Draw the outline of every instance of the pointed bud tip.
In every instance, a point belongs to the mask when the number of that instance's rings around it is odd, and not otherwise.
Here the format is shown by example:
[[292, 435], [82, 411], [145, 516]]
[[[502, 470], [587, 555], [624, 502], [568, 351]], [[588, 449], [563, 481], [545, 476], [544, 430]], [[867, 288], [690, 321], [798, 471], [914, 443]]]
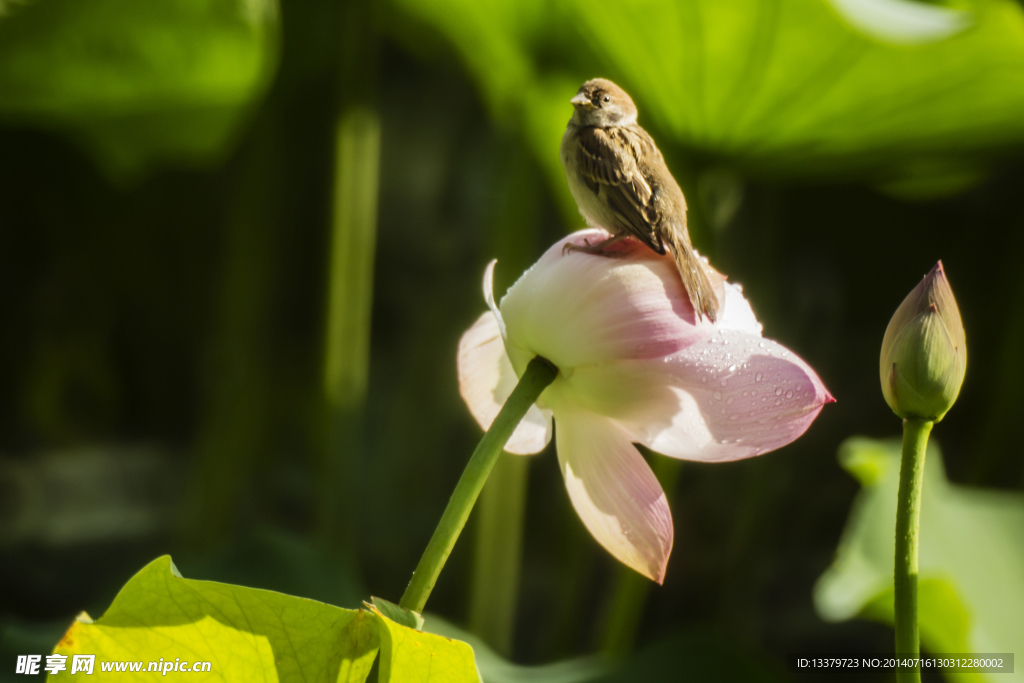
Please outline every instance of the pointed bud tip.
[[880, 358], [880, 371], [883, 395], [896, 414], [902, 417], [940, 419], [955, 401], [964, 377], [966, 358], [960, 349], [965, 347], [963, 327], [954, 295], [945, 274], [942, 262], [938, 261], [898, 307], [885, 332]]
[[926, 288], [930, 286], [933, 281], [947, 281], [947, 279], [942, 261], [940, 259], [922, 278], [922, 280], [919, 286]]

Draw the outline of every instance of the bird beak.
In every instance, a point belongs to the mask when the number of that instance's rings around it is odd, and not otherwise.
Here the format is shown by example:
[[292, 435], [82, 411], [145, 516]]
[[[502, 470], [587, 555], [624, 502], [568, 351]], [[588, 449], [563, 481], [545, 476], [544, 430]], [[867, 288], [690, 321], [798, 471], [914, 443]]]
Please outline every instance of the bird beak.
[[581, 92], [575, 95], [569, 102], [576, 107], [583, 106], [594, 106], [590, 99], [586, 97], [586, 95]]

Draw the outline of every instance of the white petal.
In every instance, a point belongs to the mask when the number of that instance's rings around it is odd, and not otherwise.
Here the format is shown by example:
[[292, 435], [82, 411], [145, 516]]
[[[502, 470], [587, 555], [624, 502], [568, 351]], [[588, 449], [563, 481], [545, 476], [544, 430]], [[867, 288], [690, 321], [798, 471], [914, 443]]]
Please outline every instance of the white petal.
[[714, 331], [709, 322], [695, 321], [692, 307], [671, 257], [659, 255], [636, 240], [620, 242], [610, 248], [608, 256], [562, 251], [567, 243], [582, 245], [586, 239], [593, 243], [607, 237], [609, 233], [599, 230], [586, 230], [574, 234], [555, 244], [515, 283], [501, 302], [501, 309], [507, 328], [507, 343], [513, 364], [519, 371], [522, 361], [515, 349], [528, 350], [525, 361], [534, 355], [542, 355], [564, 372], [579, 365], [625, 359], [664, 357]]
[[762, 326], [757, 320], [748, 301], [742, 296], [742, 286], [725, 281], [724, 286], [725, 299], [723, 309], [719, 320], [715, 327], [720, 330], [735, 330], [761, 337]]
[[673, 524], [665, 494], [646, 462], [630, 441], [629, 435], [613, 421], [559, 402], [556, 437], [558, 456], [570, 498], [579, 516], [594, 538], [621, 562], [659, 583], [663, 581], [673, 541]]
[[[460, 340], [457, 359], [460, 393], [477, 422], [484, 430], [488, 429], [516, 385], [518, 379], [505, 351], [497, 319], [491, 312], [484, 312]], [[522, 455], [532, 454], [541, 451], [551, 439], [552, 424], [551, 411], [533, 405], [527, 412], [505, 447], [506, 452]]]

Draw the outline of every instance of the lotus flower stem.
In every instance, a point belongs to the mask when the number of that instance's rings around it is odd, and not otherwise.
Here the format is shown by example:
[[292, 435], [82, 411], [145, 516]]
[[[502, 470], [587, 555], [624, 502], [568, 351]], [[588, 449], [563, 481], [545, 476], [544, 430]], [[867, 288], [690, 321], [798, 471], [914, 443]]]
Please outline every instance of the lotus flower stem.
[[330, 546], [351, 551], [356, 533], [354, 526], [356, 500], [351, 496], [338, 495], [339, 490], [352, 490], [361, 439], [361, 425], [368, 384], [369, 356], [380, 151], [380, 122], [377, 110], [369, 106], [347, 107], [338, 119], [336, 131], [335, 171], [329, 283], [327, 305], [323, 386], [327, 412], [326, 473], [320, 491], [320, 519], [322, 531]]
[[652, 584], [650, 580], [624, 565], [620, 565], [615, 568], [613, 584], [606, 606], [607, 614], [600, 638], [600, 648], [603, 653], [612, 657], [621, 658], [628, 656], [632, 651], [650, 592]]
[[[605, 605], [605, 617], [599, 637], [601, 651], [606, 655], [617, 658], [627, 657], [632, 652], [644, 613], [653, 585], [650, 580], [624, 565], [619, 565], [616, 569], [612, 586]], [[652, 462], [652, 468], [668, 499], [672, 499], [676, 490], [682, 466], [682, 461], [658, 455], [654, 455]]]
[[401, 607], [418, 612], [422, 611], [483, 487], [490, 472], [512, 434], [528, 410], [544, 390], [558, 375], [557, 367], [538, 355], [530, 361], [518, 383], [474, 451], [414, 572], [411, 580], [399, 603]]
[[367, 395], [380, 170], [381, 126], [377, 93], [379, 40], [376, 17], [376, 0], [349, 0], [339, 4], [337, 81], [330, 242], [323, 373], [325, 418], [324, 467], [320, 478], [318, 515], [322, 534], [330, 547], [354, 557], [358, 500], [356, 495], [339, 495], [339, 491], [357, 492], [358, 461], [365, 439], [363, 414]]
[[[933, 421], [917, 418], [908, 418], [903, 420], [904, 434], [897, 504], [895, 539], [895, 573], [894, 578], [895, 600], [895, 651], [898, 657], [918, 657], [920, 653], [917, 602], [918, 572], [918, 550], [921, 500], [927, 442], [933, 425]], [[902, 683], [920, 683], [920, 670], [897, 670], [897, 682]]]
[[470, 593], [469, 625], [471, 632], [480, 636], [500, 654], [510, 658], [512, 650], [519, 584], [525, 507], [530, 459], [505, 452], [499, 458], [479, 499], [475, 535], [475, 553]]

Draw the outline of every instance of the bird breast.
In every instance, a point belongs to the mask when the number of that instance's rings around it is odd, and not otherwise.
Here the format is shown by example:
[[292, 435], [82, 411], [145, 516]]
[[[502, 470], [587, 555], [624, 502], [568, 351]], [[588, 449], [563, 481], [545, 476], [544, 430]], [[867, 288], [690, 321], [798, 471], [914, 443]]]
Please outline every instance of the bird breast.
[[566, 176], [568, 186], [582, 216], [591, 227], [602, 228], [614, 234], [623, 230], [607, 203], [600, 195], [602, 189], [599, 185], [598, 193], [593, 192], [583, 179], [577, 168], [578, 142], [578, 128], [570, 123], [563, 136], [560, 151], [561, 160]]

